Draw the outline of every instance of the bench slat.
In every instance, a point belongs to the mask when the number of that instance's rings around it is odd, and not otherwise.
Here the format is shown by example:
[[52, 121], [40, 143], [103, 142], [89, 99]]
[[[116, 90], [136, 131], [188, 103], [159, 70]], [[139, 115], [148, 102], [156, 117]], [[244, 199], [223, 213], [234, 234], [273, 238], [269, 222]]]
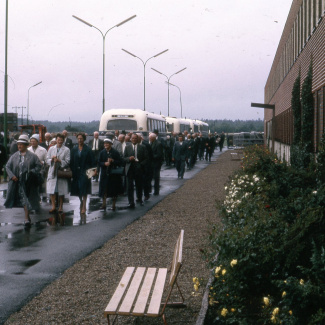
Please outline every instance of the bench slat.
[[121, 305], [118, 311], [118, 314], [123, 315], [129, 315], [134, 301], [138, 291], [140, 285], [144, 274], [146, 269], [145, 267], [138, 267], [135, 273], [129, 288]]
[[121, 300], [129, 282], [134, 271], [135, 267], [127, 267], [118, 286], [115, 291], [106, 308], [104, 313], [106, 317], [107, 315], [108, 314], [115, 314], [119, 304]]
[[165, 283], [167, 275], [167, 268], [160, 268], [156, 279], [155, 285], [151, 299], [147, 314], [149, 316], [157, 316], [159, 313], [162, 297]]
[[155, 277], [156, 272], [156, 268], [148, 268], [147, 271], [144, 281], [142, 286], [132, 314], [136, 316], [143, 316], [145, 312], [146, 305], [150, 294], [152, 285]]

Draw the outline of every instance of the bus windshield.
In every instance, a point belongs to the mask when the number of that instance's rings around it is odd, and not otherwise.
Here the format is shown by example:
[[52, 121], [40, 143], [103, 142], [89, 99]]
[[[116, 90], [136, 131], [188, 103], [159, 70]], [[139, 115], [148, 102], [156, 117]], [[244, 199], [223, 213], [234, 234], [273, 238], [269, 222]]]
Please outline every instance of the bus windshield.
[[107, 123], [107, 130], [137, 130], [137, 123], [135, 120], [121, 119], [116, 119], [112, 120], [109, 120]]

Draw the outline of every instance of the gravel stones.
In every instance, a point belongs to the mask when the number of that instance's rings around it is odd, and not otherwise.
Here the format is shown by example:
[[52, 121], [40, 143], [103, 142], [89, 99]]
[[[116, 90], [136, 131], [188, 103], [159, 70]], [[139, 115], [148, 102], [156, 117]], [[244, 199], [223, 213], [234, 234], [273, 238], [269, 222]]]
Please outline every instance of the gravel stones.
[[[165, 267], [170, 265], [175, 243], [181, 229], [184, 229], [183, 266], [178, 277], [178, 282], [184, 296], [187, 307], [179, 309], [166, 308], [166, 317], [168, 324], [195, 324], [202, 302], [202, 296], [209, 273], [201, 252], [206, 244], [210, 224], [218, 222], [218, 215], [216, 207], [216, 200], [223, 200], [225, 195], [224, 186], [232, 172], [239, 168], [239, 162], [231, 159], [230, 151], [226, 151], [202, 171], [176, 191], [168, 196], [142, 217], [127, 227], [103, 246], [65, 271], [63, 275], [48, 286], [18, 312], [12, 315], [4, 324], [43, 324], [108, 324], [103, 314], [105, 308], [127, 266], [140, 266]], [[141, 318], [139, 324], [162, 324], [162, 320], [158, 318]], [[198, 292], [193, 293], [193, 277], [203, 278]], [[132, 324], [135, 318], [119, 317], [118, 324]]]

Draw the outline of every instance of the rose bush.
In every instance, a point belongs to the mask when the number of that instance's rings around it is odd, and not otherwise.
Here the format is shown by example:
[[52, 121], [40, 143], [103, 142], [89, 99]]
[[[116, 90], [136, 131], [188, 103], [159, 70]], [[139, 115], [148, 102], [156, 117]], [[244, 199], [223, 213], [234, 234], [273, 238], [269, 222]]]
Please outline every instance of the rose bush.
[[[218, 205], [223, 222], [213, 225], [209, 238], [209, 244], [205, 254], [213, 271], [214, 280], [210, 288], [210, 304], [206, 324], [281, 324], [319, 324], [325, 320], [325, 246], [325, 185], [319, 180], [324, 172], [319, 171], [320, 166], [314, 163], [303, 169], [298, 169], [281, 162], [264, 147], [252, 146], [245, 149], [241, 168], [226, 184], [226, 199]], [[324, 155], [321, 150], [318, 156]]]

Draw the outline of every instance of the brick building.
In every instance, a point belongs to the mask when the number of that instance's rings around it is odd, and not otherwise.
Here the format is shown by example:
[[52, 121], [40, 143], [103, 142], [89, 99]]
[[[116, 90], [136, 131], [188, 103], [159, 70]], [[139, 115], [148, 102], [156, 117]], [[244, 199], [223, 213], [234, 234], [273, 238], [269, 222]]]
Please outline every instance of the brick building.
[[284, 157], [289, 158], [290, 149], [293, 139], [293, 113], [291, 107], [291, 96], [293, 85], [300, 71], [301, 75], [301, 87], [307, 75], [311, 59], [313, 63], [313, 78], [312, 89], [314, 97], [314, 147], [316, 151], [325, 126], [324, 122], [325, 80], [325, 0], [293, 0], [291, 7], [277, 50], [265, 87], [265, 104], [275, 104], [275, 121], [272, 130], [272, 110], [265, 108], [264, 117], [264, 126], [267, 143], [271, 146], [272, 132], [273, 129], [275, 144], [274, 148], [279, 157]]

